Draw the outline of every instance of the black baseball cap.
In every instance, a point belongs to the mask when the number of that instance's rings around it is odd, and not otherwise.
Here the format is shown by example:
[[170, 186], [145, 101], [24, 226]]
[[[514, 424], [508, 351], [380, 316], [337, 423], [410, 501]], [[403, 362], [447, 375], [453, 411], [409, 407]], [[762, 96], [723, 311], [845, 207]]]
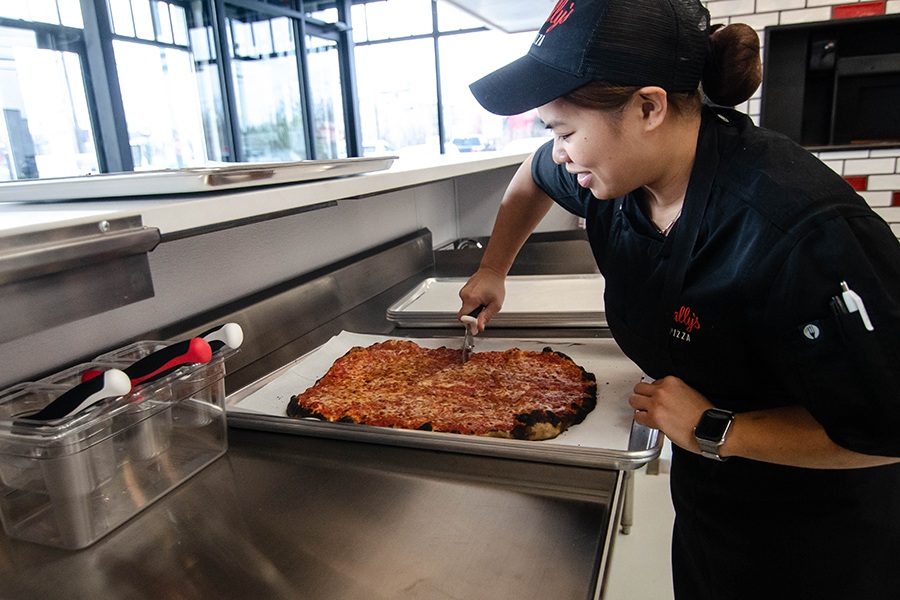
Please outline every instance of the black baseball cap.
[[490, 112], [501, 115], [518, 114], [543, 105], [593, 81], [629, 86], [659, 86], [669, 92], [693, 91], [699, 86], [709, 45], [709, 13], [698, 0], [559, 0], [526, 55], [471, 84], [470, 88], [478, 102]]

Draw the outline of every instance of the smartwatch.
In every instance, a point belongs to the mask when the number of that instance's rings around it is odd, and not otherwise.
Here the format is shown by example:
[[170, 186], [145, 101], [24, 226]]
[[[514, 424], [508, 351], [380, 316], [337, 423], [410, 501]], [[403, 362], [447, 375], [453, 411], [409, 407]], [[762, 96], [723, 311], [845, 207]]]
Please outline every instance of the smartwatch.
[[721, 409], [713, 408], [705, 411], [694, 429], [695, 438], [700, 448], [701, 456], [719, 461], [723, 461], [728, 458], [720, 456], [719, 449], [725, 442], [727, 434], [734, 419], [734, 413]]

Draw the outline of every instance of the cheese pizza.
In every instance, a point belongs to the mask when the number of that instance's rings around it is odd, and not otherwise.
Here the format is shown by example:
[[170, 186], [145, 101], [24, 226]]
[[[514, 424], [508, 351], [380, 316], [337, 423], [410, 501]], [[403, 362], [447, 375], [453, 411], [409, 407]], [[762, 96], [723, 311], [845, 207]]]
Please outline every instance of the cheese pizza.
[[291, 398], [287, 408], [288, 417], [315, 418], [335, 422], [348, 422], [386, 427], [532, 440], [551, 439], [583, 419], [596, 405], [596, 379], [567, 356], [547, 348], [540, 352], [516, 349], [474, 353], [468, 362], [462, 364], [460, 350], [447, 348], [427, 349], [410, 341], [390, 340], [367, 347], [356, 347], [337, 360], [323, 377], [307, 390]]

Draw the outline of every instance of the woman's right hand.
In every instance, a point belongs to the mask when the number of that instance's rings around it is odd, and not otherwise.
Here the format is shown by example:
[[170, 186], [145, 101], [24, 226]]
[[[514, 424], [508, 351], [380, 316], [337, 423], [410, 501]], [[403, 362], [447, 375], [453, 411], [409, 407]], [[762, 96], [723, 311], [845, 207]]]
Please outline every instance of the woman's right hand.
[[504, 195], [486, 248], [478, 269], [458, 293], [463, 303], [456, 318], [469, 314], [480, 306], [485, 307], [477, 318], [478, 332], [484, 331], [486, 325], [501, 309], [505, 296], [505, 280], [521, 247], [555, 202], [534, 182], [531, 171], [533, 155], [528, 157], [517, 170]]
[[460, 291], [459, 295], [462, 302], [462, 306], [458, 313], [457, 318], [467, 315], [480, 306], [485, 306], [478, 317], [478, 331], [482, 332], [491, 318], [500, 311], [505, 297], [505, 275], [499, 272], [486, 267], [480, 267], [470, 278]]

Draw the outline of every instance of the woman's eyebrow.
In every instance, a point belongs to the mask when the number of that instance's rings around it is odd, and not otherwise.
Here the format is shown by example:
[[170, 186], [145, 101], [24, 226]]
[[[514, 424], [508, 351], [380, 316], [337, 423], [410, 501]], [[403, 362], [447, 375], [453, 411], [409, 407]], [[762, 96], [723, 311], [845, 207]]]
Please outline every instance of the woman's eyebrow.
[[550, 119], [551, 120], [547, 120], [543, 121], [545, 125], [545, 128], [551, 130], [557, 127], [564, 125], [564, 123], [563, 122]]

